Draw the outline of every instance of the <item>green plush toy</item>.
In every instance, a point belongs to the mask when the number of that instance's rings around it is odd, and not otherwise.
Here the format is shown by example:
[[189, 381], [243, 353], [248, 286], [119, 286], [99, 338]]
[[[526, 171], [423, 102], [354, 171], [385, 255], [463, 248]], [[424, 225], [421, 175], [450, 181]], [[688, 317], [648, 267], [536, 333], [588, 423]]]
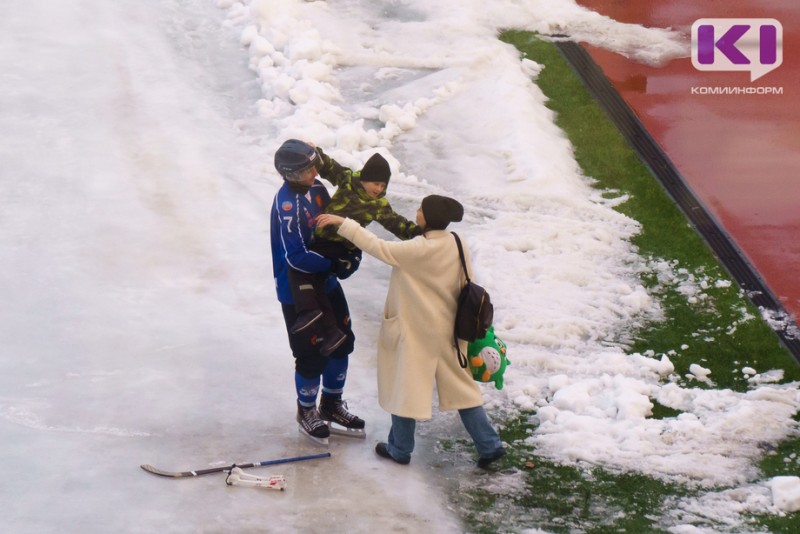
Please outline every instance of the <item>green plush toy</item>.
[[499, 391], [503, 387], [503, 376], [506, 366], [510, 364], [506, 357], [507, 347], [505, 343], [495, 335], [493, 325], [484, 337], [468, 344], [468, 358], [470, 369], [475, 380], [481, 382], [493, 382]]

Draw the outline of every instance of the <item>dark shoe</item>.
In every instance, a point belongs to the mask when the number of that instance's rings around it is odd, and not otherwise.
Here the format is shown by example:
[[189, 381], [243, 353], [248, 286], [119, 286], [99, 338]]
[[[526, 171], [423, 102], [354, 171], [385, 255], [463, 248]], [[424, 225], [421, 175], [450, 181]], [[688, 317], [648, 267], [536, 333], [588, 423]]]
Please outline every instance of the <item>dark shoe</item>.
[[309, 310], [311, 311], [302, 312], [295, 321], [290, 330], [292, 334], [295, 334], [302, 331], [311, 326], [323, 316], [323, 312], [320, 310]]
[[336, 423], [348, 429], [365, 429], [365, 421], [356, 416], [348, 411], [345, 403], [343, 400], [331, 397], [326, 395], [322, 395], [319, 407], [319, 416], [324, 420]]
[[347, 336], [340, 329], [335, 329], [330, 333], [326, 334], [319, 349], [322, 356], [327, 357], [332, 353], [347, 340]]
[[486, 468], [492, 463], [502, 457], [506, 454], [505, 448], [500, 448], [495, 451], [487, 456], [482, 456], [478, 459], [477, 466], [480, 468]]
[[395, 459], [389, 452], [387, 448], [387, 443], [381, 442], [376, 445], [375, 451], [380, 457], [392, 460], [397, 463], [402, 465], [406, 465], [410, 463], [410, 459], [402, 460]]

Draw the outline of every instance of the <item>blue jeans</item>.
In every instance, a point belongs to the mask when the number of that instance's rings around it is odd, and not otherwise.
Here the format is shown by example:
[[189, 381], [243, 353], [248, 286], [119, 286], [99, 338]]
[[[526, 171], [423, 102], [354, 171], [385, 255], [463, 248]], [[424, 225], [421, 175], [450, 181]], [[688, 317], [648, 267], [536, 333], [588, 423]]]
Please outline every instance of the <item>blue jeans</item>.
[[[459, 410], [460, 417], [465, 428], [470, 435], [480, 456], [487, 456], [502, 448], [502, 442], [490, 422], [482, 405], [477, 407]], [[387, 449], [391, 456], [400, 461], [409, 460], [414, 449], [416, 419], [403, 417], [392, 414], [392, 425], [388, 438]]]

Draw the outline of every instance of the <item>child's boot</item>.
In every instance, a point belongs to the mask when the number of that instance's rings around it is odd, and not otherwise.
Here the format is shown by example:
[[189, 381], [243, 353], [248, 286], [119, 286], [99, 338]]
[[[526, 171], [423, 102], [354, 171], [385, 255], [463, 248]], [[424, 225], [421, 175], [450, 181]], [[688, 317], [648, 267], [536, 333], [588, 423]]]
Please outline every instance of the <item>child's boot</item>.
[[319, 350], [321, 355], [327, 357], [343, 344], [347, 337], [342, 331], [337, 328], [333, 328], [326, 331]]
[[323, 312], [318, 309], [312, 309], [300, 313], [291, 328], [291, 333], [295, 334], [304, 330], [311, 326], [323, 317]]

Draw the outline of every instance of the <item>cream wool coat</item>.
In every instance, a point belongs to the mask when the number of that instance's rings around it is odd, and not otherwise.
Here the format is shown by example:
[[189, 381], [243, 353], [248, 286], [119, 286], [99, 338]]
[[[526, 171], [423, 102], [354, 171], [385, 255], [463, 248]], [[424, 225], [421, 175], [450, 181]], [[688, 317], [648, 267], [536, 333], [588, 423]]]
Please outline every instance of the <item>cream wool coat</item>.
[[[436, 385], [440, 410], [456, 410], [483, 405], [482, 393], [468, 370], [460, 367], [453, 339], [453, 331], [457, 297], [465, 281], [455, 240], [448, 230], [433, 230], [408, 241], [383, 241], [351, 219], [345, 219], [338, 232], [365, 252], [393, 267], [385, 305], [378, 346], [378, 392], [380, 406], [390, 414], [417, 419], [430, 419], [432, 415], [433, 389]], [[467, 348], [466, 341], [459, 341], [464, 355]], [[465, 248], [467, 265], [471, 272], [468, 253]]]

